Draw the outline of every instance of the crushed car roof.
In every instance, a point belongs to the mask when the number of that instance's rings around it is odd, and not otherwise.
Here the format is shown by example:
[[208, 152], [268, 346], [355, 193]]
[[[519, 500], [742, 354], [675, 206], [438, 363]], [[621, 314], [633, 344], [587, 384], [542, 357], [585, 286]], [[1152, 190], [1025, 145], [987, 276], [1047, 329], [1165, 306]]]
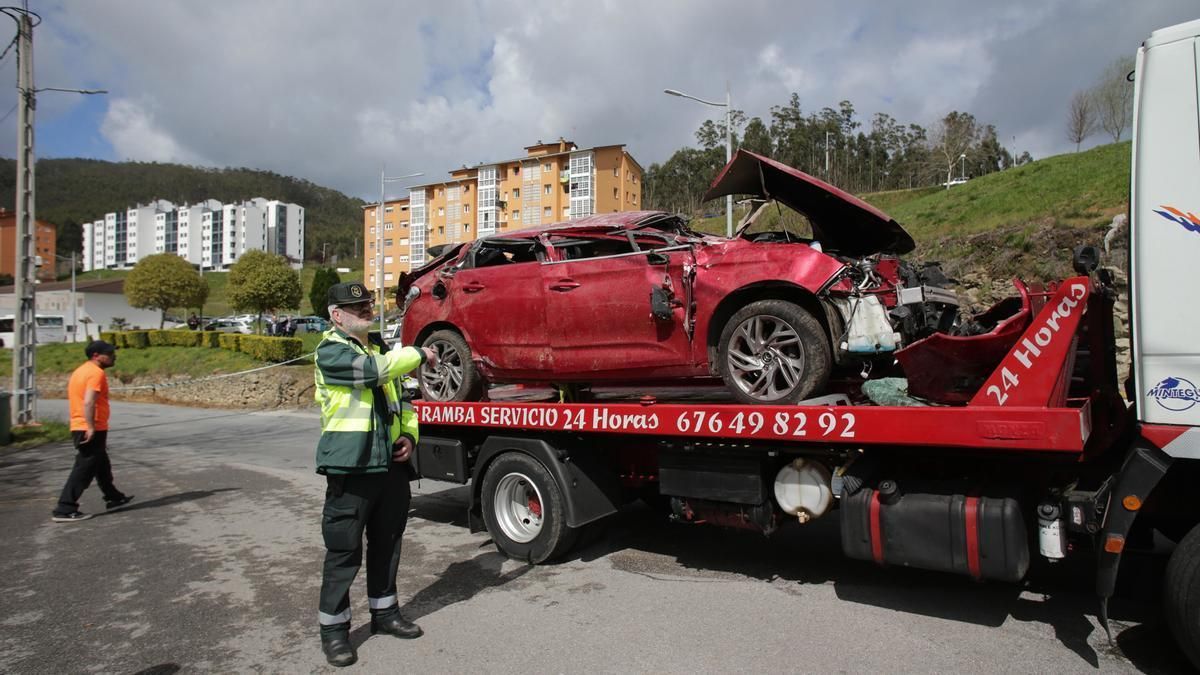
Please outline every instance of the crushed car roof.
[[509, 238], [514, 237], [528, 237], [543, 233], [580, 232], [589, 230], [596, 231], [627, 228], [649, 223], [659, 220], [675, 219], [679, 217], [662, 211], [628, 211], [606, 213], [583, 217], [568, 221], [545, 225], [541, 225], [489, 235], [491, 237]]
[[769, 158], [741, 149], [718, 175], [703, 197], [705, 201], [728, 195], [751, 195], [765, 199], [773, 199], [806, 216], [811, 224], [814, 236], [826, 249], [853, 256], [859, 256], [880, 252], [907, 253], [915, 248], [915, 241], [897, 222], [885, 213], [858, 198], [803, 172]]

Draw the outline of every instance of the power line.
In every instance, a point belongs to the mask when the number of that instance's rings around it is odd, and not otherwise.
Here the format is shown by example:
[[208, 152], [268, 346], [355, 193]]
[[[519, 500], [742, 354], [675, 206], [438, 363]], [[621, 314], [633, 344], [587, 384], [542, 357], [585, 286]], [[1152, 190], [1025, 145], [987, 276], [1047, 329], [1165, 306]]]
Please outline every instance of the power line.
[[11, 109], [2, 117], [0, 117], [0, 123], [2, 123], [9, 118], [17, 108], [20, 102], [14, 104]]
[[2, 64], [4, 59], [8, 54], [14, 45], [16, 45], [19, 37], [19, 34], [13, 38], [13, 39], [0, 55], [0, 64]]

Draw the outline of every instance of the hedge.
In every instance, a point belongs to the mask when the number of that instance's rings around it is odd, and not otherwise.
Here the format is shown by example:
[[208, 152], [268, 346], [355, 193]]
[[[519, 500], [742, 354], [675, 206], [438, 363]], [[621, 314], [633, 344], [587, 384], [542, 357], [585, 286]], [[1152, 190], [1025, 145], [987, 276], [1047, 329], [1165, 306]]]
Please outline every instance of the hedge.
[[176, 330], [134, 330], [119, 332], [100, 332], [101, 339], [121, 348], [140, 349], [152, 346], [184, 346], [218, 348], [242, 352], [262, 361], [279, 362], [290, 361], [303, 355], [303, 341], [298, 338], [287, 338], [206, 331]]
[[265, 336], [241, 335], [239, 342], [239, 350], [259, 360], [274, 362], [288, 361], [300, 357], [303, 353], [303, 343], [301, 339], [295, 338], [282, 338]]
[[134, 330], [121, 333], [121, 339], [124, 343], [115, 346], [136, 349], [146, 348], [150, 346], [149, 335], [150, 331], [144, 330]]

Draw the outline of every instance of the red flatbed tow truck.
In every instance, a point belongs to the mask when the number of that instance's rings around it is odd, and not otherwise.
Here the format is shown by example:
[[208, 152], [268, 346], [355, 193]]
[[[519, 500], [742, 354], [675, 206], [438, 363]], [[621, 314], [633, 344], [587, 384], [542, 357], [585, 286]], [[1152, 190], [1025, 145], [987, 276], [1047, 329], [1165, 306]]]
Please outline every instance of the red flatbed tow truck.
[[[1076, 256], [1076, 275], [1043, 291], [1022, 292], [1022, 322], [1003, 358], [985, 364], [986, 379], [959, 405], [922, 405], [901, 395], [896, 406], [871, 404], [866, 384], [794, 406], [745, 405], [707, 400], [692, 390], [591, 392], [590, 398], [564, 402], [553, 392], [499, 388], [484, 402], [415, 402], [422, 429], [414, 463], [422, 477], [471, 485], [469, 511], [472, 529], [487, 529], [501, 553], [536, 564], [567, 553], [580, 534], [637, 497], [664, 508], [679, 522], [751, 529], [765, 533], [822, 518], [839, 518], [843, 553], [851, 558], [967, 575], [979, 580], [1020, 581], [1035, 554], [1054, 562], [1069, 555], [1094, 555], [1101, 619], [1107, 626], [1106, 601], [1113, 593], [1122, 553], [1159, 533], [1176, 542], [1163, 581], [1167, 624], [1192, 663], [1200, 667], [1200, 462], [1200, 320], [1189, 274], [1200, 254], [1200, 205], [1193, 203], [1200, 169], [1196, 50], [1200, 42], [1200, 20], [1156, 31], [1137, 53], [1129, 244], [1131, 378], [1118, 385], [1112, 309], [1117, 295], [1095, 252]], [[954, 379], [953, 355], [971, 357], [973, 343], [962, 341], [927, 353], [919, 368], [903, 367], [908, 378]]]

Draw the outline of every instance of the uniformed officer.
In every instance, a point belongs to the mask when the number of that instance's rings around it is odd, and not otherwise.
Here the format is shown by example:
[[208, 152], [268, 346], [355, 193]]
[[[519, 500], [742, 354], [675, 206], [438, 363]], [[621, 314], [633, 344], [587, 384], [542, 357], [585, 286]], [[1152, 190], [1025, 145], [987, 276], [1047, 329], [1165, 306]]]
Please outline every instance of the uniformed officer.
[[413, 472], [408, 461], [418, 440], [417, 419], [410, 405], [403, 401], [399, 378], [424, 364], [437, 365], [437, 354], [431, 350], [397, 345], [386, 351], [367, 339], [372, 324], [373, 302], [365, 286], [357, 282], [332, 285], [328, 292], [328, 308], [333, 327], [325, 333], [316, 351], [316, 399], [321, 407], [322, 433], [316, 451], [317, 472], [327, 477], [327, 489], [321, 524], [326, 551], [319, 605], [322, 649], [330, 665], [345, 666], [356, 662], [357, 655], [349, 639], [350, 617], [349, 590], [362, 561], [364, 529], [367, 543], [367, 589], [372, 633], [382, 632], [403, 638], [419, 638], [423, 630], [400, 615], [396, 591], [396, 577], [411, 496], [409, 482]]

